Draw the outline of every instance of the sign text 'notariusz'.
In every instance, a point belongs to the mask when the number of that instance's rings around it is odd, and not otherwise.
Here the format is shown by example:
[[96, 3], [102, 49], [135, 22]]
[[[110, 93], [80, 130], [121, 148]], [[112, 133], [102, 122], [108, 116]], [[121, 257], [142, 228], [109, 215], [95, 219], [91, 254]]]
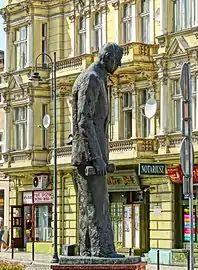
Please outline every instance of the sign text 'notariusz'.
[[140, 163], [139, 166], [139, 171], [138, 169], [139, 175], [153, 175], [157, 176], [160, 175], [164, 175], [166, 174], [165, 169], [165, 164], [161, 164], [153, 163], [155, 164], [144, 163]]

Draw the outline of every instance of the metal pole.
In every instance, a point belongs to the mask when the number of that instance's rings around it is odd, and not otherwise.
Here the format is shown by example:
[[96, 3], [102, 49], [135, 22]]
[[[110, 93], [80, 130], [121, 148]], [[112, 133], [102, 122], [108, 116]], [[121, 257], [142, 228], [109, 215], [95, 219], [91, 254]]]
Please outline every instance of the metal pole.
[[54, 252], [53, 256], [52, 263], [58, 263], [59, 261], [57, 249], [57, 134], [56, 111], [56, 52], [54, 52], [54, 59], [52, 67], [53, 67], [52, 76], [53, 74], [52, 83], [52, 87], [53, 105], [54, 121], [54, 131], [53, 129], [54, 137], [54, 178], [53, 184], [54, 190]]
[[[192, 91], [191, 87], [189, 87], [188, 100], [188, 127], [189, 153], [189, 205], [190, 223], [190, 270], [194, 270], [194, 248], [193, 229], [193, 186], [193, 162], [192, 143]], [[190, 77], [189, 80], [190, 82]]]
[[160, 250], [158, 248], [157, 253], [157, 270], [160, 270], [160, 255], [159, 257], [160, 253]]

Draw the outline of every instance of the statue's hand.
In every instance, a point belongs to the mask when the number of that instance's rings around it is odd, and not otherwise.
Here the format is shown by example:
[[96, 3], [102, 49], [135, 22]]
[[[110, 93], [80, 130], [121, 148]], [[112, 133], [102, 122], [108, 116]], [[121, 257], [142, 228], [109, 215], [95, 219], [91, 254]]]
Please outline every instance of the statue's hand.
[[93, 161], [93, 165], [96, 171], [96, 174], [99, 175], [105, 175], [107, 170], [107, 166], [103, 159], [99, 158]]

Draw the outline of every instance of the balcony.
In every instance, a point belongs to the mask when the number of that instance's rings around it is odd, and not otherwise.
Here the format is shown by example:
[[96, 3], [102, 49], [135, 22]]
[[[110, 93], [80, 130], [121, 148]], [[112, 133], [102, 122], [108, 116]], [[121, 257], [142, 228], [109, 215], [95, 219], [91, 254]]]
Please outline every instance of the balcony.
[[[184, 137], [180, 134], [182, 133], [172, 133], [165, 135], [160, 135], [156, 136], [158, 141], [158, 155], [160, 159], [160, 155], [163, 159], [166, 156], [167, 159], [174, 157], [178, 160], [179, 156], [181, 145], [183, 138]], [[193, 133], [193, 138], [192, 138], [194, 150], [196, 153], [198, 150], [198, 132], [196, 131], [194, 132]]]
[[[111, 141], [109, 144], [110, 160], [115, 161], [122, 161], [134, 159], [138, 158], [145, 159], [151, 158], [152, 154], [157, 153], [156, 150], [157, 150], [155, 140], [153, 139], [143, 139], [139, 138], [141, 139], [131, 139], [127, 140]], [[58, 163], [60, 165], [70, 164], [71, 160], [71, 146], [65, 146], [57, 149], [57, 153]], [[53, 154], [52, 152], [52, 157], [50, 163], [51, 164], [53, 164]]]
[[90, 54], [83, 54], [85, 55], [80, 55], [76, 57], [68, 58], [57, 61], [56, 66], [57, 73], [57, 77], [67, 76], [71, 75], [75, 75], [79, 74], [82, 70], [86, 69], [93, 61], [93, 56]]
[[5, 153], [3, 153], [4, 162], [3, 167], [4, 170], [8, 171], [17, 170], [21, 171], [32, 168], [32, 170], [34, 166], [40, 167], [39, 166], [43, 167], [47, 165], [48, 161], [48, 157], [49, 155], [48, 151], [40, 150], [22, 150], [18, 151], [12, 151]]

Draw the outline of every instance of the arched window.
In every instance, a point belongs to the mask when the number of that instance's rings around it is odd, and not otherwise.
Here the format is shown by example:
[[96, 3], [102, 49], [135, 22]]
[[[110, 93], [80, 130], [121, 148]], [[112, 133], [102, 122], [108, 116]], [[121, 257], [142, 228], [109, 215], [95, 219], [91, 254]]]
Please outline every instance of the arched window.
[[102, 44], [102, 17], [100, 12], [96, 12], [94, 18], [94, 50], [99, 50], [97, 49], [101, 48]]

